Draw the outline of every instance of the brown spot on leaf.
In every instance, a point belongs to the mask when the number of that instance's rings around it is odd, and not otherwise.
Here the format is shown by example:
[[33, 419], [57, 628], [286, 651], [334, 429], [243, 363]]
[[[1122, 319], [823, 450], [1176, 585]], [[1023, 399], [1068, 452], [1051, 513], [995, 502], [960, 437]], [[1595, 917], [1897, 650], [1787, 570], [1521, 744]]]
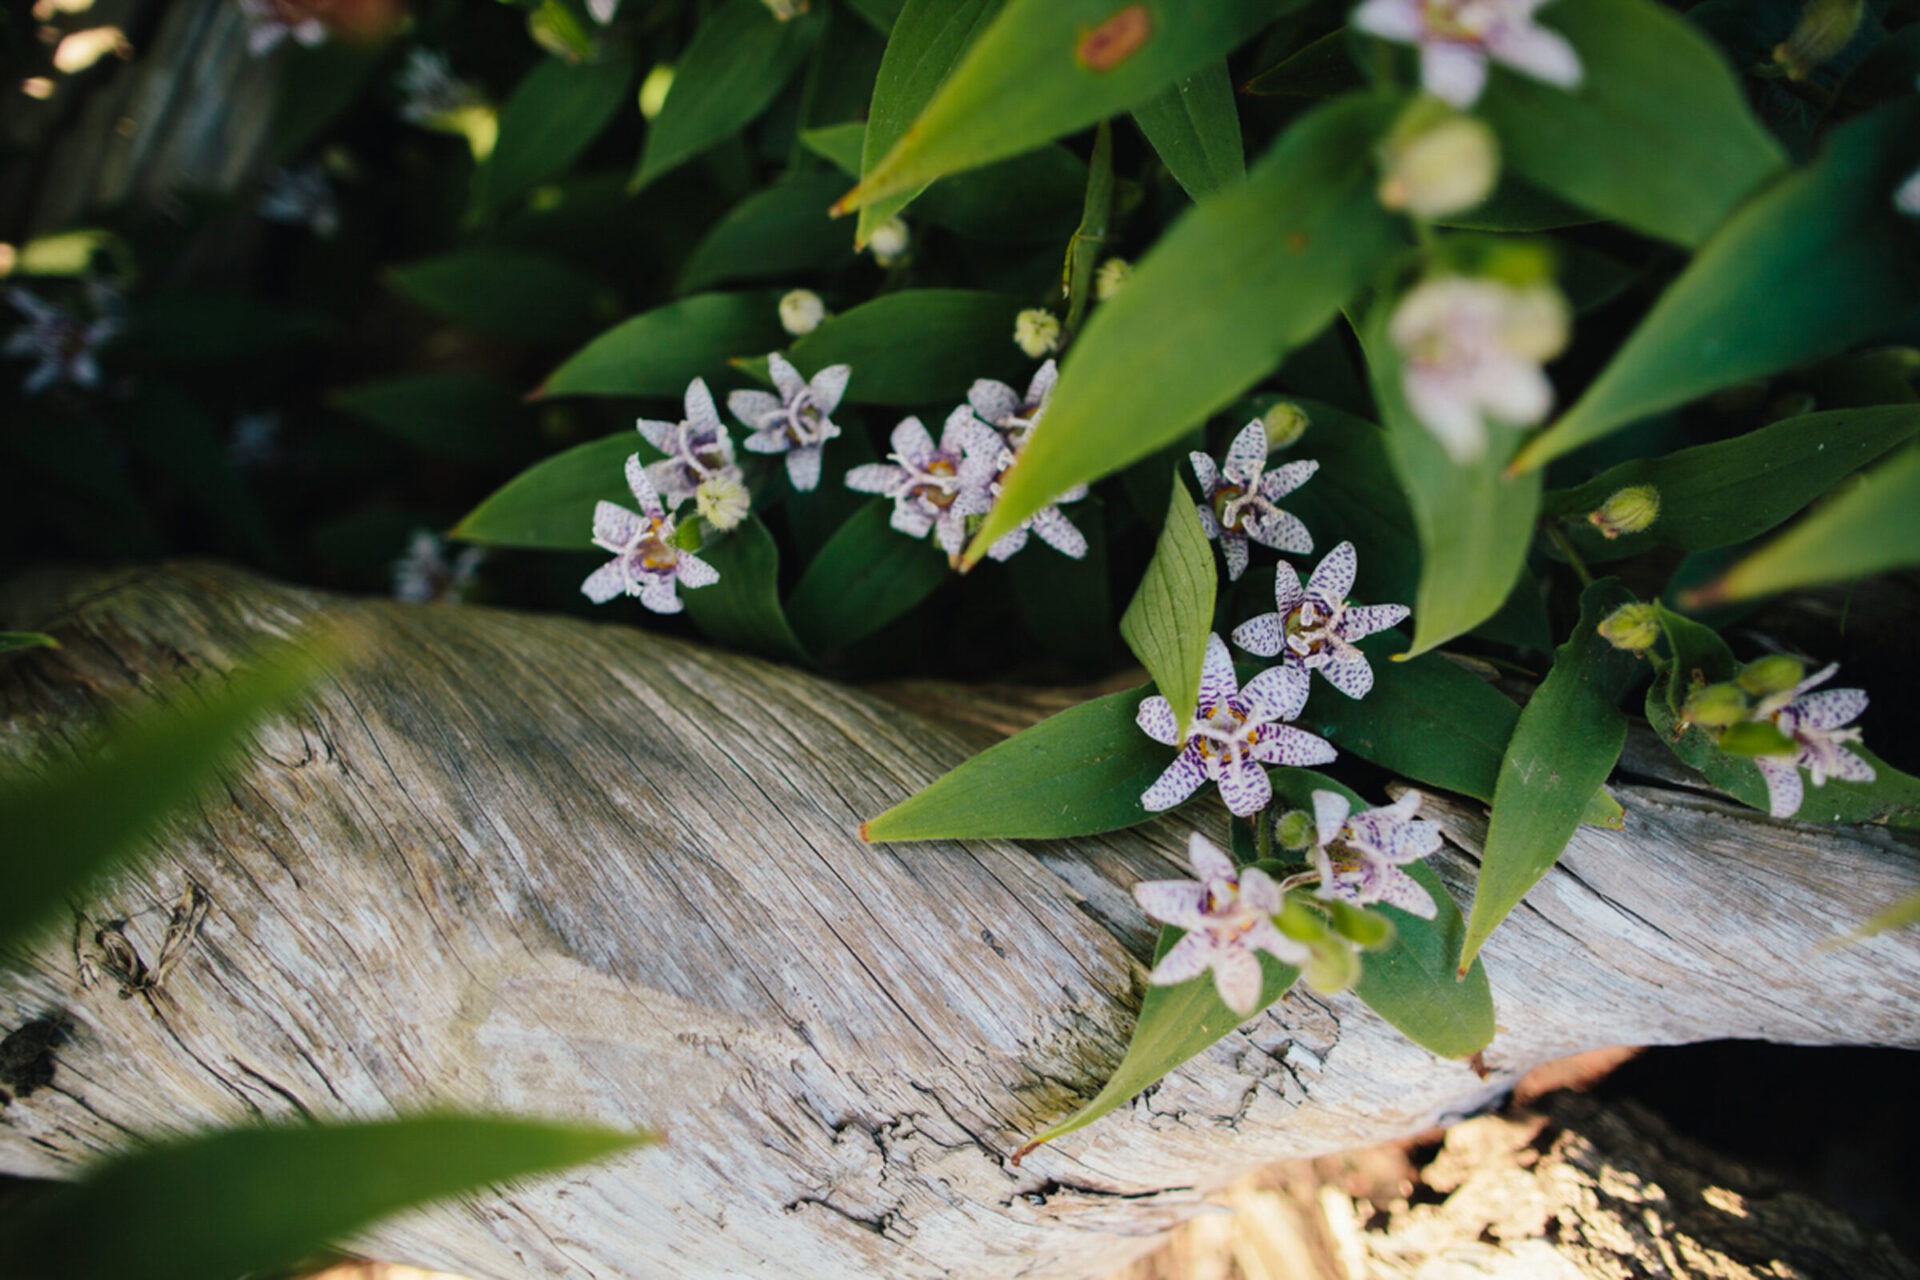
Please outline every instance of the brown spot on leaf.
[[1081, 65], [1095, 72], [1109, 71], [1136, 53], [1152, 34], [1152, 18], [1146, 3], [1134, 3], [1122, 9], [1096, 27], [1083, 31], [1076, 47], [1076, 58]]
[[1296, 231], [1288, 234], [1285, 240], [1285, 244], [1288, 251], [1295, 254], [1303, 253], [1307, 247], [1308, 239], [1304, 233]]

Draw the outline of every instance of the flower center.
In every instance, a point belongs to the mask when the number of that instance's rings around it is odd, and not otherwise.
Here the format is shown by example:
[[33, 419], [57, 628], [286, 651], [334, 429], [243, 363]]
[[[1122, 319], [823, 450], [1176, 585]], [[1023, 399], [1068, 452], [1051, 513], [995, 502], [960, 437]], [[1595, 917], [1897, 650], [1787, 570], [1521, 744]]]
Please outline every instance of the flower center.
[[793, 445], [802, 447], [820, 443], [824, 440], [822, 429], [824, 415], [814, 401], [810, 390], [802, 390], [787, 410], [786, 435]]
[[671, 516], [649, 517], [629, 547], [627, 554], [637, 557], [643, 570], [659, 573], [673, 571], [681, 554], [673, 542], [674, 524]]
[[1213, 705], [1202, 705], [1190, 731], [1190, 737], [1202, 757], [1208, 759], [1233, 754], [1237, 743], [1250, 744], [1259, 741], [1259, 728], [1247, 728], [1247, 712], [1228, 701]]
[[1490, 6], [1476, 0], [1427, 0], [1423, 6], [1423, 18], [1427, 31], [1436, 39], [1480, 44], [1496, 17]]

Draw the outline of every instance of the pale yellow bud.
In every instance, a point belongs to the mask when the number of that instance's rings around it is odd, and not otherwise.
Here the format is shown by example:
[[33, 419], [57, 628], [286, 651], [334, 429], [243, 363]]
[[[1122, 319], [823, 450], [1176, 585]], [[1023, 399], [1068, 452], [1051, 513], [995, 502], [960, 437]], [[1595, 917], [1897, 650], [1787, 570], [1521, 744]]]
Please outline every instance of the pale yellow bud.
[[1112, 298], [1129, 280], [1132, 269], [1131, 264], [1122, 258], [1113, 257], [1105, 260], [1097, 270], [1094, 289], [1096, 299], [1103, 302]]
[[1804, 80], [1815, 69], [1835, 56], [1853, 39], [1864, 13], [1864, 0], [1808, 0], [1799, 21], [1787, 40], [1773, 50], [1774, 61], [1785, 70], [1791, 80]]
[[1038, 359], [1057, 350], [1061, 328], [1058, 318], [1047, 310], [1035, 308], [1021, 311], [1016, 317], [1014, 341], [1029, 358]]
[[695, 492], [696, 512], [716, 530], [727, 531], [737, 527], [746, 517], [750, 508], [750, 496], [742, 483], [731, 474], [722, 473], [709, 476], [700, 483]]
[[643, 118], [650, 121], [656, 118], [663, 108], [674, 80], [675, 70], [672, 65], [662, 63], [653, 67], [643, 82], [638, 95], [638, 107]]
[[1499, 175], [1499, 153], [1493, 132], [1484, 122], [1469, 116], [1453, 116], [1404, 137], [1391, 137], [1382, 149], [1383, 176], [1377, 194], [1384, 207], [1428, 219], [1452, 215], [1477, 206], [1491, 194]]
[[911, 242], [910, 230], [904, 220], [896, 216], [888, 219], [874, 230], [869, 239], [868, 246], [877, 262], [883, 266], [893, 266], [905, 258]]
[[1309, 416], [1299, 405], [1289, 401], [1280, 401], [1268, 410], [1260, 419], [1265, 435], [1269, 452], [1286, 448], [1298, 442], [1310, 424]]
[[1705, 686], [1692, 692], [1683, 704], [1681, 716], [1683, 722], [1718, 728], [1730, 725], [1748, 718], [1748, 700], [1738, 687], [1730, 682]]
[[1650, 527], [1658, 518], [1661, 504], [1657, 489], [1649, 485], [1624, 487], [1612, 495], [1597, 509], [1589, 513], [1587, 520], [1610, 541], [1622, 535], [1641, 532]]
[[1530, 361], [1543, 364], [1558, 356], [1570, 341], [1571, 314], [1564, 297], [1549, 283], [1510, 291], [1510, 297], [1500, 323], [1501, 343], [1509, 353]]
[[1617, 649], [1638, 654], [1649, 650], [1660, 640], [1661, 630], [1655, 605], [1641, 603], [1622, 605], [1601, 621], [1597, 628], [1598, 634]]
[[783, 328], [791, 335], [798, 337], [814, 332], [826, 317], [826, 313], [823, 301], [816, 293], [805, 289], [796, 289], [783, 296], [778, 304], [779, 315]]

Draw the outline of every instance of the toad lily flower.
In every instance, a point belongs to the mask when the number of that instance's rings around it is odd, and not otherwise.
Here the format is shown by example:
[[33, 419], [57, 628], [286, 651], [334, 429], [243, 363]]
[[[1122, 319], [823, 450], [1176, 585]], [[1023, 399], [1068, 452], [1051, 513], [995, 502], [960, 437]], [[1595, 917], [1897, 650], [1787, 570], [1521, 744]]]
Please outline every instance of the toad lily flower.
[[1487, 449], [1487, 417], [1514, 426], [1531, 426], [1543, 420], [1553, 404], [1553, 390], [1541, 366], [1565, 348], [1569, 334], [1569, 313], [1564, 299], [1548, 284], [1517, 288], [1491, 279], [1449, 276], [1429, 280], [1412, 289], [1400, 302], [1388, 325], [1389, 338], [1403, 360], [1402, 387], [1409, 410], [1434, 434], [1455, 462], [1463, 465], [1477, 460]]
[[720, 418], [705, 380], [695, 377], [684, 393], [685, 418], [678, 422], [638, 419], [637, 430], [666, 457], [647, 466], [647, 476], [667, 506], [673, 508], [694, 497], [703, 482], [714, 477], [741, 478], [728, 431]]
[[1797, 748], [1793, 755], [1753, 757], [1768, 787], [1771, 815], [1777, 818], [1791, 817], [1800, 809], [1804, 792], [1799, 770], [1807, 769], [1815, 787], [1823, 786], [1830, 776], [1861, 783], [1874, 781], [1877, 773], [1869, 763], [1842, 746], [1862, 739], [1859, 729], [1845, 727], [1867, 708], [1868, 695], [1861, 689], [1834, 689], [1816, 693], [1806, 692], [1832, 678], [1839, 668], [1836, 663], [1810, 676], [1789, 689], [1757, 702], [1748, 718], [1754, 721], [1771, 721]]
[[1320, 875], [1319, 897], [1342, 899], [1356, 905], [1384, 903], [1428, 920], [1437, 914], [1437, 906], [1429, 892], [1399, 867], [1435, 853], [1442, 845], [1438, 824], [1415, 819], [1422, 797], [1417, 791], [1407, 791], [1392, 805], [1353, 814], [1348, 799], [1331, 791], [1317, 790], [1312, 793], [1316, 833], [1312, 856]]
[[24, 318], [24, 322], [8, 337], [0, 352], [7, 356], [28, 358], [37, 362], [23, 383], [24, 394], [34, 395], [61, 381], [79, 389], [94, 389], [102, 382], [97, 352], [120, 333], [119, 298], [109, 287], [92, 281], [87, 288], [99, 315], [90, 323], [84, 323], [72, 313], [19, 286], [6, 290], [6, 299]]
[[1277, 931], [1271, 918], [1284, 906], [1282, 892], [1271, 878], [1255, 867], [1238, 871], [1225, 853], [1196, 832], [1190, 836], [1188, 857], [1198, 879], [1145, 882], [1134, 885], [1134, 897], [1148, 917], [1187, 931], [1150, 972], [1149, 981], [1155, 985], [1174, 986], [1210, 972], [1223, 1004], [1244, 1018], [1257, 1012], [1263, 977], [1257, 954], [1263, 950], [1288, 965], [1302, 966], [1312, 959], [1309, 948]]
[[[1036, 372], [1023, 397], [1007, 384], [990, 379], [976, 379], [968, 393], [969, 408], [980, 421], [998, 432], [1002, 445], [991, 490], [994, 500], [999, 496], [1002, 479], [1027, 444], [1044, 413], [1057, 377], [1057, 363], [1048, 359]], [[988, 557], [1003, 562], [1024, 548], [1032, 533], [1063, 554], [1079, 560], [1089, 549], [1083, 533], [1059, 510], [1059, 504], [1082, 500], [1089, 491], [1083, 483], [1066, 491], [989, 547]]]
[[1310, 460], [1287, 463], [1269, 472], [1265, 469], [1268, 449], [1265, 426], [1257, 419], [1243, 427], [1231, 443], [1222, 465], [1217, 468], [1209, 455], [1195, 451], [1189, 458], [1204, 495], [1197, 512], [1207, 538], [1221, 542], [1230, 580], [1237, 580], [1248, 566], [1248, 539], [1283, 552], [1306, 554], [1312, 551], [1311, 535], [1299, 519], [1275, 505], [1279, 499], [1301, 486], [1317, 471], [1318, 463]]
[[1281, 722], [1297, 718], [1306, 703], [1307, 683], [1304, 675], [1282, 666], [1264, 671], [1239, 688], [1227, 646], [1217, 634], [1209, 636], [1199, 688], [1198, 706], [1184, 733], [1166, 697], [1154, 696], [1142, 700], [1135, 719], [1140, 728], [1156, 741], [1181, 747], [1174, 761], [1140, 799], [1149, 811], [1162, 811], [1183, 802], [1208, 778], [1215, 782], [1231, 812], [1242, 817], [1257, 813], [1271, 801], [1271, 785], [1263, 765], [1307, 766], [1332, 761], [1337, 753], [1324, 739]]
[[1475, 103], [1486, 83], [1490, 59], [1529, 77], [1567, 90], [1579, 86], [1584, 72], [1577, 52], [1562, 35], [1539, 25], [1534, 14], [1546, 0], [1364, 0], [1352, 14], [1351, 23], [1358, 29], [1387, 40], [1416, 45], [1420, 53], [1422, 86], [1426, 91], [1462, 110]]
[[966, 541], [967, 517], [985, 512], [991, 505], [990, 487], [1001, 445], [997, 435], [977, 421], [964, 405], [948, 416], [938, 447], [918, 417], [908, 417], [891, 432], [892, 461], [854, 467], [845, 477], [849, 489], [882, 495], [896, 502], [890, 523], [895, 530], [917, 539], [931, 532], [949, 557], [957, 556]]
[[305, 228], [318, 237], [326, 240], [338, 232], [340, 225], [340, 209], [334, 189], [325, 169], [319, 162], [311, 162], [301, 166], [277, 170], [266, 179], [257, 207], [259, 214], [268, 220], [285, 225]]
[[710, 585], [719, 580], [719, 573], [692, 553], [681, 549], [675, 542], [675, 519], [663, 506], [637, 453], [626, 460], [626, 479], [641, 509], [639, 516], [616, 504], [603, 501], [596, 506], [592, 542], [616, 557], [589, 576], [582, 585], [582, 592], [597, 605], [622, 594], [638, 596], [646, 609], [663, 614], [679, 613], [684, 607], [676, 591], [680, 583], [691, 589]]
[[273, 50], [289, 37], [302, 46], [317, 46], [326, 40], [328, 32], [321, 16], [331, 5], [331, 0], [239, 0], [239, 7], [251, 25], [247, 41], [249, 52], [257, 57]]
[[819, 370], [810, 383], [777, 351], [769, 357], [769, 369], [779, 395], [757, 390], [734, 391], [727, 402], [731, 413], [754, 432], [743, 442], [749, 451], [766, 454], [784, 453], [789, 477], [796, 491], [808, 492], [817, 489], [821, 471], [821, 451], [826, 442], [842, 434], [829, 416], [838, 407], [850, 377], [850, 365], [835, 365]]
[[1358, 640], [1398, 624], [1411, 613], [1405, 605], [1354, 606], [1347, 598], [1357, 571], [1357, 557], [1352, 542], [1342, 542], [1330, 551], [1313, 572], [1304, 590], [1292, 565], [1281, 561], [1276, 573], [1276, 612], [1251, 618], [1232, 633], [1234, 644], [1261, 657], [1282, 656], [1287, 669], [1297, 669], [1303, 685], [1309, 672], [1316, 670], [1333, 686], [1354, 699], [1364, 697], [1373, 685], [1373, 674], [1366, 656], [1354, 646]]

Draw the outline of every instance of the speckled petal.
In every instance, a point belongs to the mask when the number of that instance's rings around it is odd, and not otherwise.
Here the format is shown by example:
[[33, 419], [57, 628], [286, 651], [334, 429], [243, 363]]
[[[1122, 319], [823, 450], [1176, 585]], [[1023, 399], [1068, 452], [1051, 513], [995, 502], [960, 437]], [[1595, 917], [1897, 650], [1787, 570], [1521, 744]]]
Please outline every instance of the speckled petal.
[[1198, 832], [1190, 832], [1188, 842], [1188, 861], [1202, 885], [1218, 880], [1234, 880], [1235, 868], [1233, 861], [1223, 850]]
[[1212, 964], [1215, 987], [1223, 1003], [1239, 1017], [1248, 1017], [1257, 1012], [1263, 983], [1261, 967], [1254, 953], [1243, 945], [1221, 945], [1214, 953]]
[[1167, 699], [1161, 696], [1155, 695], [1142, 700], [1137, 710], [1136, 721], [1139, 728], [1155, 741], [1171, 746], [1178, 743], [1180, 735], [1180, 725]]
[[1847, 781], [1869, 783], [1876, 780], [1876, 773], [1872, 765], [1852, 752], [1843, 748], [1835, 751], [1829, 761], [1828, 770], [1832, 777]]
[[1236, 434], [1227, 451], [1221, 469], [1224, 478], [1244, 491], [1252, 490], [1259, 482], [1268, 454], [1265, 428], [1259, 420], [1247, 424]]
[[1219, 483], [1219, 472], [1211, 457], [1202, 451], [1190, 452], [1189, 459], [1203, 496], [1210, 496]]
[[1148, 976], [1152, 985], [1169, 986], [1189, 981], [1206, 973], [1212, 968], [1219, 951], [1219, 944], [1205, 930], [1196, 930], [1187, 934], [1161, 958]]
[[664, 452], [671, 452], [673, 438], [678, 428], [678, 424], [658, 420], [638, 419], [636, 423], [636, 429], [653, 447]]
[[1335, 688], [1350, 698], [1357, 699], [1364, 698], [1373, 686], [1374, 676], [1368, 660], [1363, 656], [1347, 661], [1322, 664], [1317, 668], [1322, 676]]
[[627, 580], [620, 561], [616, 559], [603, 565], [588, 576], [580, 588], [585, 596], [595, 604], [603, 604], [627, 591]]
[[977, 416], [987, 424], [996, 426], [1014, 416], [1019, 407], [1019, 397], [1010, 385], [991, 379], [977, 379], [967, 393], [968, 404]]
[[1304, 523], [1290, 513], [1283, 510], [1275, 510], [1260, 518], [1245, 522], [1246, 533], [1265, 546], [1291, 554], [1309, 554], [1313, 547], [1312, 538]]
[[1410, 609], [1406, 605], [1385, 604], [1370, 606], [1359, 606], [1348, 609], [1335, 631], [1339, 638], [1351, 643], [1398, 625], [1410, 615]]
[[923, 504], [912, 498], [903, 498], [897, 502], [888, 522], [895, 531], [916, 539], [924, 538], [934, 526], [934, 517], [925, 511]]
[[1271, 802], [1272, 794], [1271, 784], [1265, 770], [1252, 761], [1244, 761], [1238, 764], [1229, 764], [1220, 770], [1217, 783], [1222, 797], [1230, 811], [1238, 817], [1247, 817], [1259, 812]]
[[1338, 793], [1326, 790], [1315, 790], [1311, 796], [1314, 814], [1316, 833], [1321, 844], [1329, 843], [1337, 838], [1351, 811], [1351, 802]]
[[987, 554], [989, 558], [998, 562], [1004, 562], [1025, 548], [1029, 539], [1029, 529], [1023, 525], [1011, 531], [994, 542], [989, 548]]
[[827, 367], [818, 371], [809, 384], [815, 405], [823, 416], [830, 416], [837, 408], [844, 394], [850, 379], [851, 369], [849, 365], [841, 364]]
[[1863, 713], [1869, 703], [1865, 690], [1844, 688], [1828, 690], [1803, 696], [1792, 705], [1800, 724], [1818, 730], [1832, 730], [1846, 725]]
[[767, 420], [783, 413], [784, 405], [776, 396], [762, 390], [751, 389], [733, 391], [727, 401], [729, 412], [738, 420], [751, 428], [759, 429]]
[[593, 522], [593, 534], [595, 541], [610, 550], [617, 550], [626, 547], [638, 533], [640, 526], [638, 518], [630, 511], [616, 504], [602, 500], [596, 504]]
[[1217, 633], [1211, 633], [1206, 644], [1198, 689], [1198, 698], [1201, 705], [1222, 702], [1235, 696], [1239, 689], [1230, 651]]
[[1302, 486], [1317, 473], [1320, 464], [1314, 460], [1298, 460], [1281, 466], [1266, 474], [1260, 484], [1261, 496], [1271, 502], [1275, 502]]
[[1204, 503], [1196, 504], [1196, 513], [1204, 535], [1210, 541], [1218, 538], [1222, 532], [1221, 527], [1215, 514], [1210, 505]]
[[854, 467], [845, 474], [844, 481], [848, 488], [858, 492], [889, 495], [907, 478], [908, 474], [903, 467], [887, 463], [871, 463]]
[[807, 384], [793, 365], [779, 351], [769, 355], [769, 374], [776, 387], [783, 405], [790, 404], [807, 388]]
[[[1285, 964], [1300, 966], [1311, 959], [1311, 952], [1306, 946], [1280, 933], [1270, 920], [1260, 920], [1253, 923], [1241, 939], [1242, 943], [1252, 950], [1268, 952]], [[1276, 903], [1275, 912], [1279, 909]]]
[[665, 509], [638, 453], [627, 456], [625, 467], [626, 478], [630, 488], [643, 513], [650, 517], [659, 518], [665, 514]]
[[1776, 818], [1790, 818], [1799, 810], [1803, 797], [1803, 784], [1798, 766], [1790, 760], [1778, 757], [1754, 757], [1754, 763], [1761, 773], [1769, 791], [1769, 813]]
[[710, 391], [703, 379], [695, 377], [689, 385], [684, 396], [684, 405], [688, 421], [697, 432], [717, 434], [724, 437], [726, 433], [726, 428], [719, 415]]
[[1249, 867], [1240, 873], [1240, 900], [1244, 906], [1270, 915], [1279, 912], [1283, 905], [1283, 896], [1276, 882], [1264, 871], [1256, 867]]
[[1234, 630], [1231, 637], [1234, 644], [1247, 652], [1263, 657], [1273, 657], [1279, 653], [1284, 643], [1284, 628], [1282, 615], [1276, 612], [1257, 616], [1246, 621]]
[[1073, 559], [1082, 559], [1088, 552], [1088, 543], [1085, 536], [1074, 523], [1055, 506], [1047, 506], [1036, 513], [1032, 519], [1033, 532], [1057, 551]]
[[1379, 868], [1378, 886], [1379, 901], [1386, 905], [1398, 908], [1423, 919], [1432, 920], [1437, 914], [1437, 904], [1427, 889], [1398, 867], [1388, 866]]
[[1182, 750], [1160, 777], [1141, 797], [1142, 806], [1153, 813], [1172, 808], [1187, 799], [1205, 781], [1205, 774], [1199, 762], [1198, 753], [1189, 748]]
[[1238, 531], [1222, 530], [1220, 541], [1226, 565], [1229, 581], [1237, 581], [1248, 566], [1249, 555], [1247, 534]]
[[1306, 704], [1309, 692], [1309, 678], [1304, 669], [1289, 664], [1264, 669], [1246, 683], [1240, 692], [1240, 700], [1254, 712], [1252, 719], [1262, 721], [1290, 721], [1298, 718]]
[[1307, 594], [1329, 612], [1345, 603], [1352, 590], [1357, 570], [1357, 555], [1351, 541], [1343, 541], [1328, 551], [1313, 572], [1307, 586]]
[[1192, 930], [1205, 923], [1203, 908], [1206, 890], [1203, 884], [1189, 879], [1135, 883], [1132, 894], [1143, 912], [1151, 918], [1184, 929]]
[[786, 455], [786, 463], [789, 479], [795, 490], [809, 493], [818, 487], [822, 467], [821, 448], [817, 445], [790, 449]]
[[639, 595], [643, 606], [654, 612], [662, 614], [675, 614], [681, 612], [684, 606], [677, 593], [677, 580], [671, 576], [655, 574], [647, 574], [641, 577]]
[[1284, 725], [1273, 731], [1278, 744], [1274, 763], [1295, 767], [1308, 767], [1333, 761], [1338, 753], [1330, 743], [1314, 734]]
[[681, 551], [675, 565], [675, 574], [681, 584], [690, 589], [707, 587], [719, 581], [720, 575], [714, 567], [691, 552]]

